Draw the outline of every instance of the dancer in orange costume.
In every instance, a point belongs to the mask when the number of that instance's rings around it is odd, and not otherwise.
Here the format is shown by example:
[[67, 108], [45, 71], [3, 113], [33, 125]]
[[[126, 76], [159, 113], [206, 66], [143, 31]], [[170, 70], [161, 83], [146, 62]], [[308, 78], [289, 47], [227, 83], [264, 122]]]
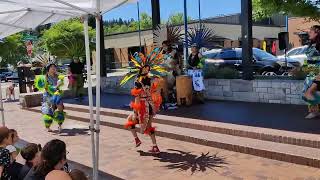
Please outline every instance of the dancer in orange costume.
[[152, 126], [152, 122], [154, 117], [159, 110], [159, 108], [162, 102], [162, 97], [157, 91], [157, 83], [156, 79], [162, 76], [165, 71], [165, 67], [162, 66], [163, 58], [162, 54], [159, 49], [155, 49], [146, 57], [141, 54], [131, 58], [131, 62], [132, 62], [134, 66], [128, 74], [124, 78], [121, 82], [121, 85], [125, 83], [134, 77], [136, 77], [135, 83], [135, 87], [131, 90], [131, 94], [135, 97], [134, 101], [130, 105], [133, 110], [133, 113], [127, 117], [128, 123], [124, 126], [131, 131], [135, 139], [136, 147], [140, 146], [141, 142], [138, 137], [136, 129], [136, 125], [140, 125], [140, 131], [141, 133], [149, 135], [151, 139], [153, 144], [152, 148], [149, 152], [157, 154], [161, 152], [160, 151], [157, 145], [155, 133], [155, 127]]

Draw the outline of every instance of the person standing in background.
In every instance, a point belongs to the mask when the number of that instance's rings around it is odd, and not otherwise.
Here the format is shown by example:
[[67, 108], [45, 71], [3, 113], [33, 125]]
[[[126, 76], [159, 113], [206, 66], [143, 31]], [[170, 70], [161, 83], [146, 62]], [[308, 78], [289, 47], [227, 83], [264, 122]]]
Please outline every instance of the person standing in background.
[[78, 58], [74, 58], [72, 62], [70, 63], [69, 68], [69, 73], [71, 77], [72, 81], [70, 86], [73, 92], [76, 99], [81, 101], [83, 97], [83, 92], [82, 92], [84, 84], [84, 80], [83, 76], [84, 70], [84, 65]]

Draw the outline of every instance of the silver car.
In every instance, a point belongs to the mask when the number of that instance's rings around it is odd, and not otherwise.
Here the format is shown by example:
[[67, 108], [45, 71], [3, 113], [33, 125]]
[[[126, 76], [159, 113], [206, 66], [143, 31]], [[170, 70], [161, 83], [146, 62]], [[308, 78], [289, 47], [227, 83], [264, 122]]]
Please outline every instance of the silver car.
[[[309, 46], [300, 46], [302, 47], [293, 48], [287, 52], [287, 56], [290, 60], [287, 62], [291, 63], [293, 63], [289, 61], [295, 61], [300, 63], [300, 66], [304, 64], [304, 62], [307, 58], [306, 54], [305, 53], [308, 47]], [[282, 56], [278, 56], [279, 61], [280, 60], [284, 60], [285, 59], [285, 55], [280, 55]]]

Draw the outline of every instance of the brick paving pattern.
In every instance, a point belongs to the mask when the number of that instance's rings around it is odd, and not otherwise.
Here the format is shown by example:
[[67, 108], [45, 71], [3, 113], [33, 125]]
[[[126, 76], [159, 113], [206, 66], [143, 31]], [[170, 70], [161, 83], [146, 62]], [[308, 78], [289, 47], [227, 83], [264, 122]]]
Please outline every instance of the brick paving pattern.
[[[128, 131], [102, 126], [101, 129], [100, 169], [103, 173], [100, 179], [117, 179], [110, 176], [110, 174], [122, 179], [139, 180], [151, 179], [156, 180], [165, 180], [204, 179], [211, 180], [215, 179], [220, 180], [228, 179], [237, 180], [260, 180], [264, 179], [271, 180], [295, 180], [320, 179], [320, 169], [277, 161], [220, 149], [164, 138], [158, 138], [158, 143], [163, 153], [156, 157], [146, 153], [151, 144], [149, 138], [143, 135], [140, 136], [143, 142], [141, 148], [135, 149], [131, 135]], [[24, 140], [30, 142], [44, 143], [54, 138], [58, 138], [65, 141], [69, 152], [68, 157], [71, 161], [78, 165], [91, 166], [91, 162], [90, 137], [87, 130], [88, 124], [82, 122], [67, 120], [65, 124], [65, 130], [61, 135], [51, 134], [44, 131], [42, 124], [40, 120], [41, 115], [37, 113], [21, 110], [16, 103], [6, 103], [5, 105], [7, 126], [18, 130], [20, 137]]]

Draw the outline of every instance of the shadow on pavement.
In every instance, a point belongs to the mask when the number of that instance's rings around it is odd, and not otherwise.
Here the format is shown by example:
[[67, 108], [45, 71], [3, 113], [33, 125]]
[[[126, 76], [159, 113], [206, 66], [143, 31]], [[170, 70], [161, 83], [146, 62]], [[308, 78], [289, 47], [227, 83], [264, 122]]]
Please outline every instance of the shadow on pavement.
[[[73, 169], [77, 169], [82, 171], [89, 175], [89, 174], [91, 175], [92, 173], [92, 168], [82, 164], [72, 161], [68, 160], [68, 163], [71, 170]], [[105, 172], [99, 171], [99, 175], [98, 179], [105, 180], [124, 180], [124, 179], [114, 176]], [[90, 175], [90, 180], [91, 178], [91, 177]]]
[[138, 151], [139, 154], [140, 152], [140, 156], [151, 156], [155, 157], [154, 161], [155, 160], [166, 163], [171, 163], [168, 165], [163, 166], [169, 169], [175, 169], [181, 171], [191, 171], [191, 175], [192, 175], [196, 172], [204, 172], [209, 169], [211, 170], [218, 171], [215, 169], [226, 167], [228, 164], [225, 157], [220, 157], [216, 154], [210, 155], [210, 153], [208, 152], [204, 154], [203, 152], [200, 156], [193, 154], [189, 152], [179, 151], [181, 150], [168, 149], [168, 152], [161, 152], [160, 154], [156, 155], [153, 154], [148, 152]]
[[61, 133], [60, 134], [59, 133], [58, 130], [54, 130], [53, 133], [62, 136], [71, 136], [84, 135], [88, 135], [89, 131], [89, 129], [87, 128], [74, 128], [72, 129], [62, 129]]

